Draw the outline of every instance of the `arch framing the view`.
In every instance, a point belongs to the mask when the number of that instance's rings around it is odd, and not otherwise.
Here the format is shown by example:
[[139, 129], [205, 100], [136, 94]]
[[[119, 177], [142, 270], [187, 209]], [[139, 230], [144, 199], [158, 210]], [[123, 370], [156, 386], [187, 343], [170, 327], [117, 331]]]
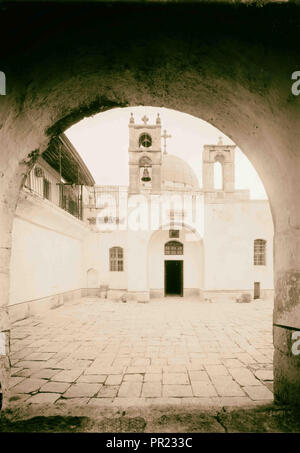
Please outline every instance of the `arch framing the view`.
[[[297, 40], [291, 39], [294, 11], [281, 10], [290, 20], [283, 24], [269, 47], [269, 32], [263, 12], [254, 9], [252, 19], [247, 23], [245, 8], [241, 7], [232, 20], [230, 7], [217, 10], [217, 4], [202, 10], [199, 4], [194, 13], [182, 17], [167, 4], [164, 11], [148, 6], [147, 17], [154, 25], [149, 35], [142, 26], [143, 8], [123, 12], [123, 19], [116, 32], [113, 26], [115, 18], [102, 4], [78, 22], [69, 20], [63, 31], [51, 23], [52, 37], [32, 47], [30, 57], [13, 49], [14, 61], [24, 68], [21, 79], [16, 77], [16, 67], [8, 52], [3, 59], [8, 83], [7, 94], [0, 106], [1, 130], [0, 177], [1, 259], [0, 287], [1, 291], [0, 329], [8, 338], [10, 326], [7, 312], [12, 223], [21, 185], [37, 158], [47, 147], [51, 139], [84, 117], [110, 108], [138, 105], [163, 106], [193, 115], [212, 124], [229, 137], [242, 149], [256, 169], [264, 184], [269, 198], [274, 223], [275, 277], [274, 342], [275, 398], [285, 402], [299, 402], [300, 389], [299, 356], [291, 355], [291, 331], [300, 329], [300, 295], [299, 291], [300, 269], [300, 218], [298, 195], [300, 191], [299, 168], [300, 117], [299, 100], [290, 94], [290, 76], [299, 63], [299, 50], [296, 46]], [[0, 382], [5, 392], [9, 367], [8, 354], [0, 358]], [[6, 35], [11, 47], [24, 31], [20, 26], [14, 39], [10, 34], [8, 17]], [[135, 46], [137, 42], [145, 44], [148, 51], [145, 63], [145, 48]], [[190, 29], [193, 24], [193, 40], [186, 31]], [[252, 20], [256, 22], [254, 38]], [[29, 8], [24, 17], [32, 12]], [[214, 35], [210, 32], [213, 25]]]

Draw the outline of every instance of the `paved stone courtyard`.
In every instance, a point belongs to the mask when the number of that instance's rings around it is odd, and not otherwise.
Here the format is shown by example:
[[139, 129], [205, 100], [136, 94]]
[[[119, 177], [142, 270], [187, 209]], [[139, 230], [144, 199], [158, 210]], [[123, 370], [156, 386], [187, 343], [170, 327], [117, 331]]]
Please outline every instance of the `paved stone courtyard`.
[[79, 301], [60, 307], [45, 314], [18, 321], [13, 325], [11, 350], [12, 372], [10, 383], [10, 407], [41, 403], [110, 406], [124, 407], [162, 404], [212, 406], [238, 405], [243, 406], [272, 402], [272, 360], [273, 356], [272, 335], [272, 303], [260, 300], [242, 304], [234, 303], [201, 303], [193, 299], [171, 298], [151, 301], [147, 304], [117, 302], [95, 298], [84, 298]]

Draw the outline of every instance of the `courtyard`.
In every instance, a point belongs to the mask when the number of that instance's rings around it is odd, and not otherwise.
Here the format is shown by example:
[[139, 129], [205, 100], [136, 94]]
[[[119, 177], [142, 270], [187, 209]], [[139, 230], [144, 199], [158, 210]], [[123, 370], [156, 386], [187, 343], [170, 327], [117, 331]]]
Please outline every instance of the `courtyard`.
[[179, 298], [154, 299], [147, 303], [114, 301], [97, 298], [83, 298], [42, 314], [15, 322], [12, 327], [11, 350], [11, 375], [8, 407], [36, 407], [47, 404], [52, 407], [67, 406], [118, 408], [162, 406], [216, 407], [235, 406], [245, 407], [271, 403], [273, 399], [272, 386], [273, 377], [272, 364], [273, 357], [272, 326], [273, 302], [258, 300], [247, 303], [202, 303], [195, 299]]

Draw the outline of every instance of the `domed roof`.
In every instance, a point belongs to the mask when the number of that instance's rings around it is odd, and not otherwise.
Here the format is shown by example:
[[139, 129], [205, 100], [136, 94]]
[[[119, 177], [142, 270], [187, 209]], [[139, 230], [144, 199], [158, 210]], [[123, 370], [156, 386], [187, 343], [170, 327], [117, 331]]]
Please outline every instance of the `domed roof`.
[[195, 189], [199, 189], [199, 184], [198, 179], [190, 165], [182, 159], [174, 155], [168, 154], [164, 154], [162, 157], [162, 164], [161, 171], [162, 183], [169, 182], [184, 184], [186, 186], [191, 187]]

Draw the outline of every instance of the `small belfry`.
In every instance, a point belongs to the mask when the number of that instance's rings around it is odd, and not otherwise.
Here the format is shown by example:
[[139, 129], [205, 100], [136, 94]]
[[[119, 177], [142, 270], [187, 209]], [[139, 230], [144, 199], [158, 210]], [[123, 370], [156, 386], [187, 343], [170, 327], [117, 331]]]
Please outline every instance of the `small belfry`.
[[148, 124], [149, 119], [145, 114], [141, 119], [141, 124], [136, 124], [133, 114], [131, 113], [129, 124], [129, 194], [136, 194], [144, 192], [158, 194], [161, 192], [161, 165], [162, 161], [161, 144], [161, 120], [158, 112], [155, 124]]
[[214, 170], [214, 166], [218, 161], [221, 165], [222, 169], [222, 179], [221, 190], [225, 192], [235, 192], [235, 151], [236, 145], [223, 144], [222, 137], [219, 137], [218, 143], [215, 145], [204, 145], [203, 152], [203, 165], [202, 169], [203, 177], [203, 192], [215, 192]]

